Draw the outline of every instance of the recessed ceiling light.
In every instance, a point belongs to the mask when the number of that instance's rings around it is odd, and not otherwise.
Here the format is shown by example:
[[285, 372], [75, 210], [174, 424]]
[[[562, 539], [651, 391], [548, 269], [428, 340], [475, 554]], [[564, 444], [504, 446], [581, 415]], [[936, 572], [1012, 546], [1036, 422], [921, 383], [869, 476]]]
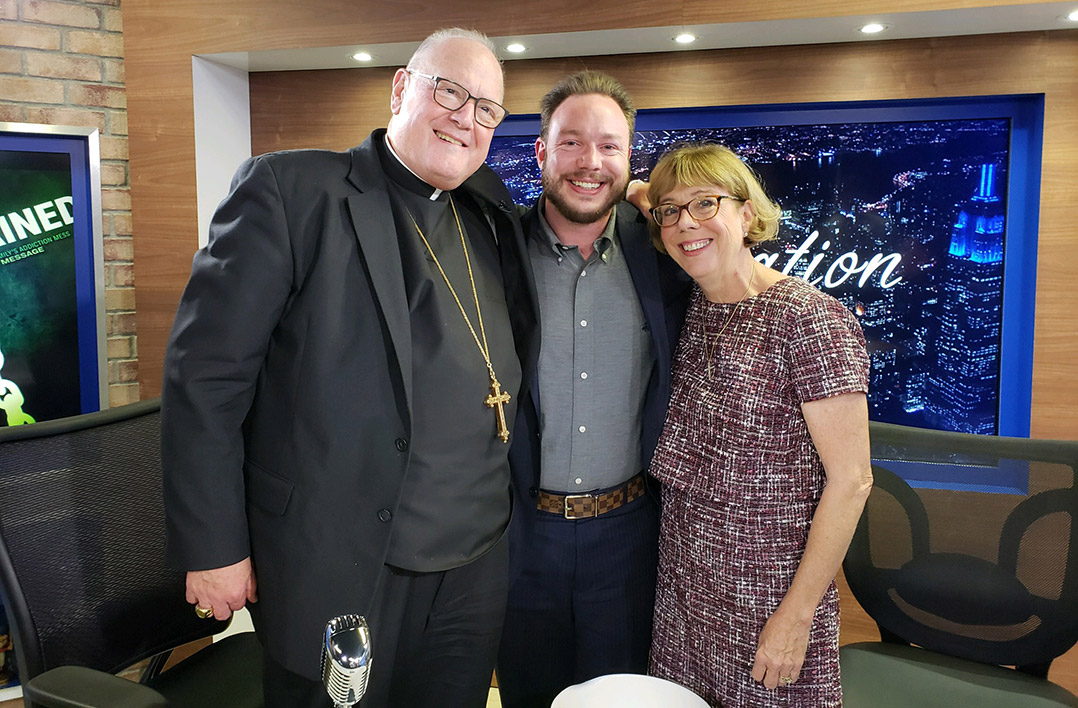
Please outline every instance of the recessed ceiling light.
[[1065, 17], [1066, 20], [1071, 21], [1078, 22], [1078, 8], [1067, 15]]
[[860, 32], [867, 34], [874, 34], [883, 32], [888, 26], [880, 23], [870, 23], [865, 25], [860, 28]]
[[673, 38], [676, 43], [683, 44], [690, 44], [696, 41], [697, 37], [690, 33], [682, 33]]
[[370, 62], [373, 58], [373, 56], [367, 52], [361, 52], [356, 53], [351, 56], [355, 61], [362, 62]]
[[513, 53], [522, 53], [526, 51], [527, 47], [520, 43], [511, 43], [505, 47], [506, 51]]

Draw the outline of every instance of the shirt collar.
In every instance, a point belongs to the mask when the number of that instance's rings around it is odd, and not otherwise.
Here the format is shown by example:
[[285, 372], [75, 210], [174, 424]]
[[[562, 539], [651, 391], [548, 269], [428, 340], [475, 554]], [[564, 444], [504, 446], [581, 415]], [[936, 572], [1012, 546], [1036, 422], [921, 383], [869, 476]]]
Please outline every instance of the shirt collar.
[[[544, 211], [545, 205], [545, 196], [541, 196], [535, 208], [538, 214], [544, 245], [549, 248], [554, 255], [560, 258], [565, 251], [575, 249], [575, 246], [567, 246], [560, 241], [545, 217]], [[616, 245], [616, 234], [615, 227], [617, 210], [613, 208], [603, 231], [595, 240], [593, 244], [596, 252], [604, 262], [608, 260]]]

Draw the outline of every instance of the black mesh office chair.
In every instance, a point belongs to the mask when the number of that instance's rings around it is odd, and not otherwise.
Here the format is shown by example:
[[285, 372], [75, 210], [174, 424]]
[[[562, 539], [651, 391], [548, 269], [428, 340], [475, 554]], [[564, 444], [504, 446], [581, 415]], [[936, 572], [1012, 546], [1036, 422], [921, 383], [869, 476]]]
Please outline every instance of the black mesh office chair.
[[[224, 631], [227, 623], [199, 619], [184, 598], [184, 574], [165, 567], [160, 449], [160, 399], [65, 419], [0, 429], [0, 583], [13, 626], [16, 651], [28, 706], [47, 708], [129, 707], [254, 708], [262, 705], [261, 648], [252, 632], [237, 634], [215, 643], [165, 671], [161, 670], [172, 648]], [[112, 675], [149, 658], [141, 684]]]
[[1078, 698], [1046, 679], [1051, 661], [1078, 643], [1078, 442], [977, 436], [871, 423], [874, 487], [843, 565], [852, 593], [879, 627], [883, 641], [852, 644], [841, 648], [842, 680], [847, 708], [975, 706], [982, 708], [1028, 708], [1078, 706]]

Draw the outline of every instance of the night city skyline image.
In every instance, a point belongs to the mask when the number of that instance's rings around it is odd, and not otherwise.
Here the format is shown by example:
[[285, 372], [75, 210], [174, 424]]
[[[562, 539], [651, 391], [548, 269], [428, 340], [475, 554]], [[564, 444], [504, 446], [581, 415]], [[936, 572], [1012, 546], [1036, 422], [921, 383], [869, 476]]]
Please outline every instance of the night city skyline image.
[[[1010, 120], [978, 118], [908, 122], [858, 122], [812, 125], [675, 129], [637, 131], [630, 165], [634, 176], [644, 179], [663, 152], [680, 142], [717, 142], [732, 148], [758, 173], [767, 191], [783, 210], [778, 240], [753, 249], [757, 259], [784, 273], [800, 277], [842, 301], [857, 317], [865, 333], [871, 359], [869, 406], [872, 420], [970, 433], [997, 434], [1003, 292], [1003, 261], [1010, 134]], [[488, 160], [519, 204], [533, 205], [541, 190], [533, 136], [495, 136]]]

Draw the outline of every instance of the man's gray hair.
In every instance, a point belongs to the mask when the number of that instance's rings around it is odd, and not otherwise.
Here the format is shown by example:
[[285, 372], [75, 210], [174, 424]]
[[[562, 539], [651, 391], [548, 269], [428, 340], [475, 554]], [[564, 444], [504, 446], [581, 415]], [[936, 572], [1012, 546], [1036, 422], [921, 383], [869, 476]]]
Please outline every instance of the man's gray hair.
[[457, 27], [437, 29], [425, 39], [414, 52], [409, 61], [406, 68], [410, 70], [420, 70], [420, 62], [431, 48], [449, 39], [463, 39], [479, 43], [489, 50], [501, 66], [502, 62], [497, 53], [497, 48], [487, 35], [477, 30]]

